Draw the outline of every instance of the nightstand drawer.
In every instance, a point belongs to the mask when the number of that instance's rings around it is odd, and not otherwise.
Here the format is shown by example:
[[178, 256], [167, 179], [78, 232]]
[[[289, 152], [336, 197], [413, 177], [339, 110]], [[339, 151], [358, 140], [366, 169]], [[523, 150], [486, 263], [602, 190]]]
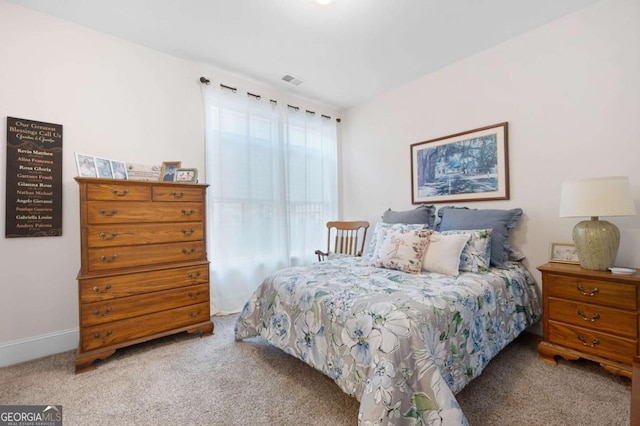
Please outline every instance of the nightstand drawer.
[[636, 286], [631, 284], [616, 283], [612, 282], [587, 279], [577, 277], [548, 274], [547, 296], [566, 299], [584, 303], [595, 304], [611, 307], [629, 310], [637, 310], [637, 305]]
[[631, 365], [632, 360], [636, 353], [637, 341], [609, 335], [579, 327], [570, 326], [552, 321], [548, 321], [549, 333], [549, 342], [577, 350], [586, 354], [591, 354], [611, 360]]
[[635, 312], [618, 310], [604, 307], [597, 305], [586, 304], [558, 299], [553, 298], [549, 298], [548, 303], [549, 319], [595, 330], [604, 333], [609, 333], [633, 339], [637, 336], [637, 316]]

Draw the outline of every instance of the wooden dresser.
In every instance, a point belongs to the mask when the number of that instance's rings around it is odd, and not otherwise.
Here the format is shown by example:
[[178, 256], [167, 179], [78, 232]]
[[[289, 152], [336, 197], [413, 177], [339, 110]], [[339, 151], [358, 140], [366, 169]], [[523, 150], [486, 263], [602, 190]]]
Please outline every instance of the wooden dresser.
[[597, 362], [609, 372], [631, 378], [632, 374], [632, 364], [634, 357], [640, 354], [640, 340], [639, 336], [640, 322], [640, 275], [618, 275], [605, 271], [591, 271], [574, 264], [548, 263], [538, 268], [542, 273], [543, 291], [543, 340], [538, 347], [539, 354], [545, 360], [552, 363], [556, 362], [554, 357], [559, 355], [568, 360], [583, 358]]
[[206, 185], [85, 178], [76, 178], [80, 194], [81, 268], [78, 275], [79, 311], [79, 346], [75, 364], [77, 373], [94, 369], [93, 362], [111, 355], [119, 348], [183, 331], [211, 335], [213, 331], [209, 305], [209, 265], [205, 246], [206, 226]]

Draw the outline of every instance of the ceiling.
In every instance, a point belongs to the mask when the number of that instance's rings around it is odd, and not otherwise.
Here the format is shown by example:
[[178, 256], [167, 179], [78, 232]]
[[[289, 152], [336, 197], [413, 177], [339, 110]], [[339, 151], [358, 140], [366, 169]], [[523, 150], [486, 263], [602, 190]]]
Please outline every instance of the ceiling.
[[[348, 109], [378, 95], [598, 1], [592, 0], [335, 0], [324, 6], [313, 0], [113, 0], [106, 1], [67, 0], [8, 0], [15, 3], [182, 58], [209, 65], [338, 110]], [[280, 79], [287, 73], [303, 81], [298, 87]]]

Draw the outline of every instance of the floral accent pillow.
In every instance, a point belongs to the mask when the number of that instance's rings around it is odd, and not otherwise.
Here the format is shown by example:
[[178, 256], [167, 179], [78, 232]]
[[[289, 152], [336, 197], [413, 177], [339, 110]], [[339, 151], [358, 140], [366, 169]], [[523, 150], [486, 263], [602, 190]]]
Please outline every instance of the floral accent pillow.
[[468, 234], [470, 237], [463, 249], [460, 258], [459, 271], [466, 272], [482, 273], [487, 272], [490, 267], [491, 253], [491, 241], [492, 229], [483, 229], [481, 230], [457, 230], [443, 231], [440, 233], [444, 235], [453, 234]]
[[455, 234], [443, 234], [435, 231], [429, 238], [429, 245], [423, 258], [422, 269], [427, 272], [433, 272], [443, 274], [449, 276], [457, 276], [459, 273], [459, 267], [461, 260], [461, 254], [471, 235], [467, 233]]
[[416, 274], [420, 273], [424, 254], [429, 244], [429, 238], [433, 231], [428, 229], [412, 230], [404, 228], [388, 229], [384, 238], [379, 247], [378, 253], [372, 260], [373, 266], [396, 270]]
[[373, 261], [377, 255], [380, 247], [385, 237], [388, 230], [392, 229], [396, 229], [417, 230], [426, 229], [427, 226], [423, 224], [412, 224], [388, 223], [378, 222], [375, 226], [373, 234], [373, 237], [368, 245], [367, 254]]

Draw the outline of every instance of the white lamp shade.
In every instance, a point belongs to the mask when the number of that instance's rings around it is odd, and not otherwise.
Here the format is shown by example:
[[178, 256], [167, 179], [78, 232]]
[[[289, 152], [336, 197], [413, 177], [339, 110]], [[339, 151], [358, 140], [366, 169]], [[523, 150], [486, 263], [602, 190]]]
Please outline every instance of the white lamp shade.
[[563, 182], [561, 188], [560, 210], [559, 217], [589, 217], [612, 216], [628, 216], [636, 214], [635, 204], [632, 195], [628, 177], [624, 176], [604, 177], [572, 180]]

